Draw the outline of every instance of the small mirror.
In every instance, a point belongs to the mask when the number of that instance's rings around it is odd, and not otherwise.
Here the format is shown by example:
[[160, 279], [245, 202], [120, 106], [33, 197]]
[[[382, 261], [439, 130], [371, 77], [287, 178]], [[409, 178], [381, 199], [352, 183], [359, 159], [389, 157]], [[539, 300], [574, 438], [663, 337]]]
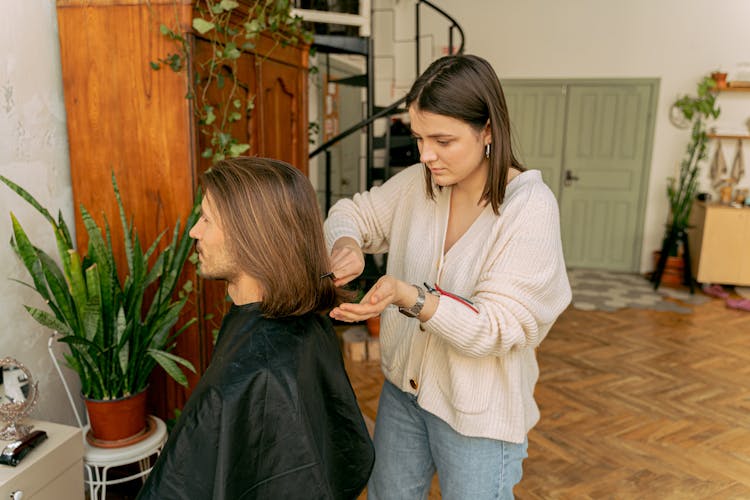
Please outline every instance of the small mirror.
[[8, 357], [0, 359], [0, 419], [7, 424], [0, 429], [0, 439], [7, 440], [16, 440], [23, 439], [31, 430], [33, 426], [21, 425], [18, 423], [26, 417], [36, 403], [38, 397], [37, 382], [33, 381], [31, 374], [23, 364], [12, 358]]

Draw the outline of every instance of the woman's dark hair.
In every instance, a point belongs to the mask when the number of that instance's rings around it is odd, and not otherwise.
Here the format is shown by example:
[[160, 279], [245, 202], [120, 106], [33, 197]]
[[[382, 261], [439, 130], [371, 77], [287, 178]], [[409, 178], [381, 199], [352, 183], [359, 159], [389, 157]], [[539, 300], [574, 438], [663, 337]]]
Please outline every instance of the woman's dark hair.
[[217, 213], [231, 256], [244, 272], [258, 281], [263, 292], [260, 310], [267, 317], [299, 316], [312, 311], [321, 312], [332, 308], [345, 296], [334, 286], [331, 278], [321, 278], [330, 268], [328, 255], [324, 240], [322, 218], [314, 190], [308, 179], [297, 169], [282, 161], [255, 157], [237, 157], [220, 161], [202, 175], [202, 183]]
[[[499, 206], [503, 203], [509, 168], [513, 167], [521, 171], [526, 170], [515, 157], [512, 149], [510, 124], [507, 106], [500, 82], [494, 70], [486, 60], [474, 55], [453, 55], [443, 57], [433, 62], [415, 81], [406, 97], [406, 107], [414, 107], [419, 111], [432, 113], [451, 117], [467, 123], [480, 133], [489, 121], [492, 140], [488, 176], [481, 200], [490, 203], [494, 212], [499, 214]], [[428, 195], [434, 199], [433, 184], [429, 170], [425, 167], [425, 177]]]

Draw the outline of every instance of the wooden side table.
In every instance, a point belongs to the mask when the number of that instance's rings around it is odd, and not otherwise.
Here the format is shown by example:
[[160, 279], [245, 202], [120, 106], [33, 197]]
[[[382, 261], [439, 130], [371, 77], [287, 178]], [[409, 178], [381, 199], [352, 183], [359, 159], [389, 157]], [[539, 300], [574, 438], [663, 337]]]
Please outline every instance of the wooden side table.
[[[84, 499], [83, 460], [84, 448], [81, 428], [42, 421], [29, 420], [24, 422], [33, 425], [35, 430], [44, 430], [49, 437], [29, 452], [17, 466], [0, 465], [0, 499], [22, 498], [26, 500], [52, 500], [67, 499], [71, 500]], [[0, 448], [5, 446], [11, 441], [0, 441]]]

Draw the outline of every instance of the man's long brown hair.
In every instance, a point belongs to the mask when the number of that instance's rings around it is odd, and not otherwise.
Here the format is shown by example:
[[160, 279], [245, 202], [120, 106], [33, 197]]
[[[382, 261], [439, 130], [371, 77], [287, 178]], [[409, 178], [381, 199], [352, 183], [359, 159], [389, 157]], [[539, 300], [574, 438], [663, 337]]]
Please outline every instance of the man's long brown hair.
[[216, 210], [227, 242], [229, 252], [244, 272], [259, 282], [263, 293], [260, 310], [267, 317], [299, 316], [312, 311], [322, 312], [335, 306], [341, 298], [331, 278], [320, 278], [329, 271], [329, 260], [324, 240], [322, 218], [314, 190], [308, 179], [296, 168], [280, 160], [252, 157], [237, 157], [220, 161], [202, 175], [202, 183]]

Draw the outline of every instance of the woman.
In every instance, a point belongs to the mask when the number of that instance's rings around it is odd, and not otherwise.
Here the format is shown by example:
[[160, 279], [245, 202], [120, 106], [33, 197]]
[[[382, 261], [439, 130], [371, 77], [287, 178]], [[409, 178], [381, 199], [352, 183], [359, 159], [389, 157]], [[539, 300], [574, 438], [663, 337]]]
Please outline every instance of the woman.
[[364, 267], [363, 253], [389, 252], [387, 271], [357, 304], [344, 302], [329, 313], [338, 320], [358, 321], [381, 314], [381, 362], [385, 377], [376, 420], [375, 437], [376, 463], [368, 485], [369, 499], [410, 499], [426, 497], [432, 476], [437, 470], [443, 499], [513, 498], [513, 487], [521, 480], [528, 432], [540, 417], [532, 393], [539, 374], [534, 351], [572, 298], [562, 253], [557, 202], [538, 171], [526, 170], [513, 155], [507, 107], [497, 75], [486, 61], [470, 54], [439, 58], [416, 81], [406, 97], [412, 132], [418, 143], [421, 163], [408, 168], [380, 186], [336, 203], [324, 224], [337, 286], [343, 285], [359, 275]]

